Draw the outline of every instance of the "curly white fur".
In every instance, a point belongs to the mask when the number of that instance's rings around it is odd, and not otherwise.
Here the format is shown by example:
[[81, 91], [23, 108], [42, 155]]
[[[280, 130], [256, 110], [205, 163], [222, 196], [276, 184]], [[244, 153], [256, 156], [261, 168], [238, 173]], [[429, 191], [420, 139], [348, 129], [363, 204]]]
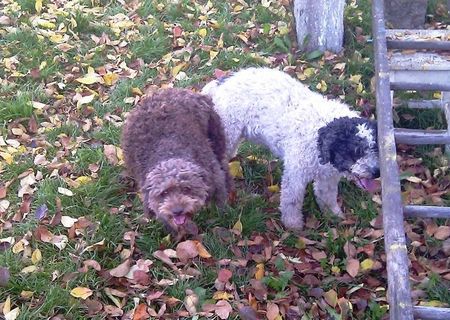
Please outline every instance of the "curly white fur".
[[[227, 139], [227, 156], [233, 157], [242, 138], [268, 146], [273, 153], [284, 161], [284, 171], [282, 179], [280, 207], [283, 225], [292, 229], [303, 229], [303, 219], [301, 211], [306, 187], [309, 182], [314, 181], [314, 193], [321, 210], [330, 209], [334, 214], [342, 216], [342, 212], [337, 202], [338, 182], [346, 173], [340, 172], [330, 163], [320, 164], [319, 159], [318, 141], [319, 129], [335, 119], [343, 117], [360, 118], [357, 113], [341, 102], [327, 99], [321, 95], [310, 90], [303, 84], [281, 71], [265, 68], [249, 68], [237, 72], [226, 78], [213, 81], [206, 85], [202, 92], [211, 96], [217, 112], [220, 116], [225, 128]], [[357, 134], [375, 142], [374, 136], [370, 129], [362, 125]], [[365, 158], [363, 165], [373, 160]], [[373, 156], [375, 162], [378, 156]]]

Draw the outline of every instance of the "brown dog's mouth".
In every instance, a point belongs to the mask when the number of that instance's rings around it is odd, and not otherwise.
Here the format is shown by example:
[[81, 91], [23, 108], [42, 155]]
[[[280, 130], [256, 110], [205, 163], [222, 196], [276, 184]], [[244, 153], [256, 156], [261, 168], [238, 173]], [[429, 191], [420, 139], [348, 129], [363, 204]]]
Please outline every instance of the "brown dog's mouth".
[[188, 217], [184, 214], [179, 214], [181, 215], [175, 215], [173, 216], [173, 220], [176, 225], [181, 225], [185, 224], [186, 221]]

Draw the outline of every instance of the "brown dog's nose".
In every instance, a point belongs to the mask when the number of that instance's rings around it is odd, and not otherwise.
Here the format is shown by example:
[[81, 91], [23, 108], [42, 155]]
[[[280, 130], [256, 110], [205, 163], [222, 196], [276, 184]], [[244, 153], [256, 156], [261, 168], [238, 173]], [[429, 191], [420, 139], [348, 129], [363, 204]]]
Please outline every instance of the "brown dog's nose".
[[177, 207], [173, 209], [172, 210], [173, 215], [175, 215], [175, 216], [183, 214], [184, 210], [184, 209], [180, 207]]

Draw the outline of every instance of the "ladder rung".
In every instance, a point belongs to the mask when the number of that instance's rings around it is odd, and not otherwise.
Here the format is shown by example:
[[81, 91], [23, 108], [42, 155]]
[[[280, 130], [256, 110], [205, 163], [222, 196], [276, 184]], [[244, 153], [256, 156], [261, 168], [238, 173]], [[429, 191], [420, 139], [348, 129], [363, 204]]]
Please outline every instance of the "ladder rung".
[[442, 101], [438, 99], [433, 99], [435, 100], [411, 100], [405, 101], [407, 105], [409, 108], [420, 109], [441, 109], [442, 107]]
[[450, 70], [450, 57], [443, 55], [434, 53], [422, 52], [408, 53], [396, 52], [389, 56], [388, 57], [390, 70], [424, 71], [445, 71], [445, 72]]
[[450, 41], [425, 41], [403, 40], [387, 40], [387, 47], [390, 49], [408, 49], [419, 50], [423, 49], [430, 50], [450, 50]]
[[435, 30], [429, 29], [386, 29], [386, 37], [392, 39], [417, 40], [428, 41], [435, 40], [446, 41], [450, 41], [450, 30], [444, 29]]
[[426, 83], [406, 82], [391, 82], [389, 87], [393, 90], [407, 90], [428, 91], [450, 91], [450, 83]]
[[413, 309], [414, 316], [416, 319], [429, 320], [439, 320], [450, 319], [450, 308], [427, 307], [423, 306], [414, 306]]
[[394, 131], [396, 142], [398, 143], [414, 145], [431, 144], [450, 144], [450, 136], [447, 131], [443, 130], [431, 130], [427, 131], [423, 130], [412, 129], [396, 128]]
[[411, 217], [432, 218], [450, 218], [450, 207], [427, 206], [412, 205], [408, 205], [403, 207], [403, 213], [405, 217]]

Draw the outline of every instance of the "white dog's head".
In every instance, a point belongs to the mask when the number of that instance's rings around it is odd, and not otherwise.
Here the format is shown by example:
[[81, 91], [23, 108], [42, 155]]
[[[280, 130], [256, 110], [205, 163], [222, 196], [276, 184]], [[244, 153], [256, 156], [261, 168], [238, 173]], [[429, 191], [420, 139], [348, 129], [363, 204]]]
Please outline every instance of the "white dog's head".
[[329, 163], [339, 171], [353, 180], [361, 187], [369, 190], [373, 188], [373, 183], [372, 179], [378, 178], [380, 174], [377, 139], [377, 130], [376, 123], [363, 118], [356, 117], [356, 118], [343, 117], [336, 119], [319, 129], [318, 146], [321, 164]]

